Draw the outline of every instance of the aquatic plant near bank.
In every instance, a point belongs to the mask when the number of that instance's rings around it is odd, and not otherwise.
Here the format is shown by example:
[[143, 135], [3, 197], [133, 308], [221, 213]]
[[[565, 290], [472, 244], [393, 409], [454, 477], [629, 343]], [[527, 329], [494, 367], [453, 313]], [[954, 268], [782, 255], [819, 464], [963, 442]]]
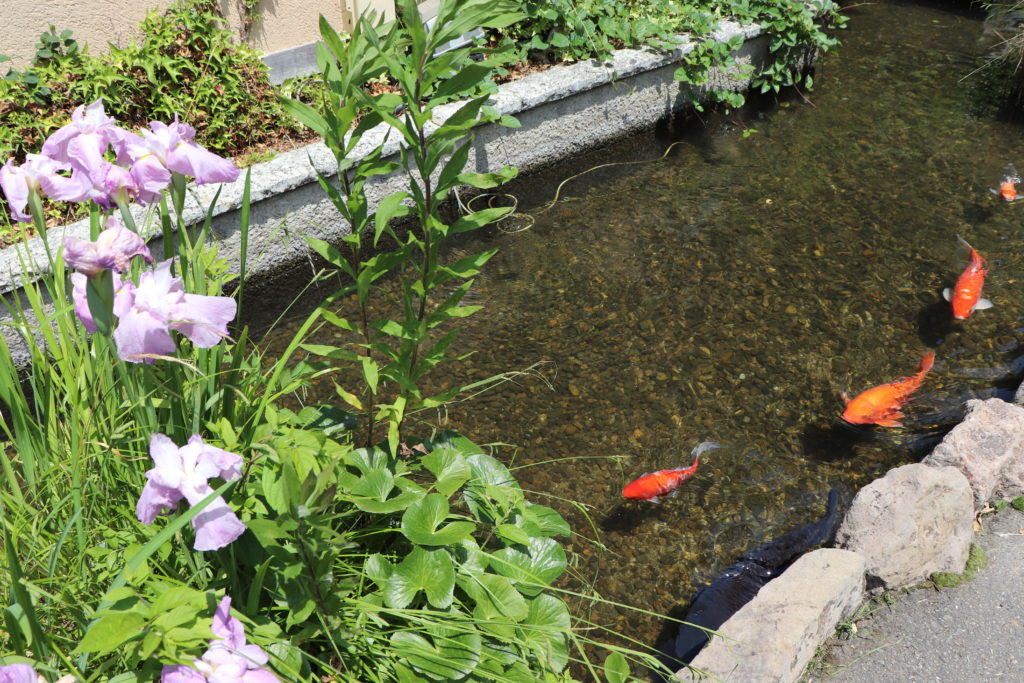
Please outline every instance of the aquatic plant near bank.
[[[499, 24], [516, 16], [482, 0], [443, 2], [439, 22], [427, 33], [417, 21], [375, 27], [365, 20], [347, 44], [327, 28], [321, 56], [334, 93], [324, 112], [287, 105], [335, 135], [340, 185], [322, 176], [325, 189], [359, 232], [345, 243], [348, 255], [325, 243], [313, 242], [351, 281], [314, 313], [282, 358], [268, 362], [231, 319], [245, 304], [244, 274], [232, 275], [209, 242], [209, 220], [194, 230], [180, 223], [188, 170], [203, 181], [200, 166], [174, 167], [170, 154], [131, 156], [137, 137], [108, 121], [101, 104], [90, 110], [97, 126], [70, 131], [47, 148], [98, 189], [113, 165], [131, 174], [135, 164], [160, 161], [168, 182], [160, 188], [123, 184], [87, 199], [91, 239], [46, 246], [48, 276], [22, 279], [26, 299], [6, 300], [13, 326], [33, 361], [22, 377], [5, 340], [0, 339], [0, 430], [6, 439], [0, 459], [0, 522], [5, 560], [0, 589], [8, 598], [1, 666], [27, 664], [51, 679], [65, 672], [84, 681], [215, 680], [225, 671], [238, 680], [560, 680], [586, 638], [575, 632], [566, 604], [551, 587], [569, 566], [559, 538], [571, 532], [557, 511], [528, 501], [507, 467], [458, 433], [436, 432], [420, 412], [458, 397], [458, 391], [424, 397], [419, 382], [444, 359], [457, 334], [450, 325], [477, 308], [460, 305], [474, 275], [493, 252], [448, 262], [440, 249], [445, 240], [504, 214], [501, 208], [445, 222], [439, 205], [456, 184], [494, 186], [513, 174], [465, 173], [470, 129], [487, 113], [480, 96], [443, 113], [441, 101], [474, 90], [491, 67], [471, 61], [466, 50], [434, 56], [434, 48], [474, 24]], [[367, 314], [377, 280], [389, 273], [402, 285], [396, 318], [347, 322], [328, 308], [337, 298], [354, 294]], [[397, 165], [383, 161], [380, 147], [358, 163], [350, 159], [346, 130], [360, 116], [354, 137], [378, 120], [388, 122], [407, 142]], [[363, 391], [336, 387], [355, 415], [331, 405], [302, 405], [301, 389], [311, 378], [354, 366], [362, 370]], [[350, 96], [345, 84], [383, 68], [401, 75], [409, 95]], [[411, 185], [370, 211], [363, 188], [369, 177], [396, 170], [406, 173]], [[347, 348], [306, 345], [304, 334], [324, 321], [356, 336]], [[28, 214], [39, 230], [45, 224], [39, 185], [22, 181]], [[162, 231], [166, 261], [156, 265], [135, 234]], [[628, 660], [654, 661], [643, 654], [615, 647], [607, 668], [621, 680]], [[129, 205], [141, 199], [153, 207], [145, 223], [137, 226]], [[244, 254], [249, 205], [246, 179], [240, 224]], [[399, 214], [415, 219], [409, 234], [389, 224]], [[75, 141], [104, 130], [95, 150]], [[379, 243], [375, 256], [362, 253], [360, 237]], [[185, 124], [152, 123], [154, 135]], [[405, 19], [416, 15], [412, 1], [402, 5]], [[163, 177], [150, 165], [144, 177]], [[298, 350], [318, 356], [295, 360]]]

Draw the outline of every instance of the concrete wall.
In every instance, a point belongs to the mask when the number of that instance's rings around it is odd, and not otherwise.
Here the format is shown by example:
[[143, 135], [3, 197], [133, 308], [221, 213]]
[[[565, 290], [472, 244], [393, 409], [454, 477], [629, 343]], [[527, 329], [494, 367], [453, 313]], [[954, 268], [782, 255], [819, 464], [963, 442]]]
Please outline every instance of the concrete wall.
[[[140, 36], [138, 26], [149, 10], [166, 8], [174, 0], [15, 0], [0, 0], [0, 53], [11, 57], [15, 68], [24, 67], [32, 58], [38, 38], [52, 23], [58, 31], [69, 29], [80, 43], [88, 43], [91, 55], [104, 52], [108, 43], [123, 48]], [[393, 0], [263, 0], [258, 7], [260, 18], [244, 36], [249, 45], [266, 54], [286, 50], [314, 42], [319, 38], [318, 19], [322, 13], [337, 30], [344, 31], [351, 25], [352, 19], [368, 9], [393, 14]], [[243, 0], [218, 0], [221, 10], [233, 30], [242, 35]]]

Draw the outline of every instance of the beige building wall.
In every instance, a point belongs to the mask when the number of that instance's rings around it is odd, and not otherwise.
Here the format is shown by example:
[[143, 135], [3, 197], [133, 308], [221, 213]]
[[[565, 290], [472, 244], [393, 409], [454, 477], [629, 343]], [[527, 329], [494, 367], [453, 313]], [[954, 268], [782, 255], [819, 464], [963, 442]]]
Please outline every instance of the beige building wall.
[[[71, 29], [76, 40], [89, 46], [90, 54], [105, 52], [108, 42], [122, 48], [139, 37], [138, 27], [149, 9], [165, 9], [174, 0], [17, 0], [0, 0], [0, 53], [11, 57], [15, 69], [25, 66], [34, 54], [38, 36], [52, 24], [58, 30]], [[343, 32], [350, 26], [354, 16], [371, 8], [393, 17], [393, 0], [263, 0], [259, 6], [260, 18], [245, 38], [247, 43], [264, 54], [268, 54], [314, 42], [319, 38], [319, 15], [323, 14], [336, 29]], [[221, 8], [231, 27], [239, 34], [242, 23], [242, 0], [218, 0]], [[12, 63], [3, 66], [3, 73]]]

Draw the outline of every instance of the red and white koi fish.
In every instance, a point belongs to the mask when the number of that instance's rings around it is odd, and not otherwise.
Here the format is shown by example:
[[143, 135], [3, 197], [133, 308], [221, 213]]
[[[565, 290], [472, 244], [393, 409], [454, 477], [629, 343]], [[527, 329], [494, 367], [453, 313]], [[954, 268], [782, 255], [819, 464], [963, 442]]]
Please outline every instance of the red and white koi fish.
[[679, 486], [694, 475], [698, 467], [700, 455], [709, 449], [720, 448], [720, 444], [713, 442], [703, 442], [693, 449], [692, 454], [694, 458], [693, 463], [688, 467], [663, 470], [645, 474], [629, 484], [623, 489], [622, 494], [625, 498], [636, 500], [643, 500], [658, 503], [659, 497], [674, 493]]
[[903, 426], [899, 419], [903, 417], [901, 408], [909, 399], [910, 395], [920, 387], [925, 376], [934, 365], [935, 351], [930, 351], [922, 357], [916, 375], [899, 379], [892, 382], [874, 387], [863, 392], [850, 400], [844, 391], [842, 396], [847, 405], [841, 418], [852, 424], [873, 424], [889, 427]]
[[943, 290], [943, 297], [951, 303], [954, 318], [958, 320], [966, 320], [974, 310], [983, 310], [993, 307], [992, 302], [980, 297], [988, 271], [986, 260], [970, 245], [958, 236], [958, 240], [961, 247], [969, 251], [970, 260], [968, 265], [958, 278], [953, 289], [947, 288]]
[[1010, 202], [1024, 198], [1017, 193], [1016, 186], [1021, 180], [1013, 164], [1007, 164], [1004, 175], [998, 190], [994, 189], [989, 189], [993, 194], [1000, 196], [1006, 201]]

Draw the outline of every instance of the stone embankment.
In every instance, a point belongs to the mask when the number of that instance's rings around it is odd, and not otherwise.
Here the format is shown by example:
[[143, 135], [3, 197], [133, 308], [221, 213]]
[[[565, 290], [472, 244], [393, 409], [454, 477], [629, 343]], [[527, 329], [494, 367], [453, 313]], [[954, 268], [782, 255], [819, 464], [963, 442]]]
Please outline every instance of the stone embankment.
[[[492, 173], [510, 165], [522, 171], [537, 169], [649, 127], [692, 108], [692, 100], [706, 101], [713, 90], [746, 91], [754, 74], [769, 61], [768, 38], [759, 26], [722, 21], [713, 37], [721, 42], [741, 37], [743, 44], [733, 55], [736, 63], [727, 69], [714, 69], [700, 87], [677, 82], [673, 76], [684, 55], [697, 47], [692, 41], [671, 52], [618, 49], [606, 63], [591, 61], [559, 66], [501, 85], [489, 103], [501, 114], [517, 117], [522, 126], [513, 129], [490, 123], [477, 126], [467, 171]], [[220, 254], [235, 273], [239, 271], [244, 243], [247, 247], [247, 277], [262, 288], [265, 309], [281, 311], [292, 302], [292, 290], [277, 292], [271, 285], [278, 277], [294, 277], [295, 268], [311, 268], [313, 251], [302, 237], [306, 235], [336, 243], [351, 230], [319, 185], [317, 171], [333, 182], [338, 170], [334, 156], [320, 141], [251, 167], [251, 207], [248, 239], [244, 241], [239, 228], [245, 177], [232, 183], [197, 187], [183, 209], [185, 225], [201, 224], [215, 195], [219, 198], [212, 212], [211, 230]], [[33, 238], [25, 248], [0, 250], [0, 296], [20, 290], [24, 264], [36, 275], [49, 271], [43, 240]], [[382, 161], [398, 160], [399, 140], [383, 123], [365, 134], [350, 156], [359, 158], [382, 146]], [[371, 179], [365, 186], [371, 212], [385, 196], [408, 188], [408, 180], [399, 172]], [[163, 255], [161, 230], [152, 215], [134, 206], [135, 219], [155, 256]], [[51, 242], [57, 245], [65, 235], [88, 239], [89, 225], [87, 220], [47, 231]], [[7, 326], [1, 326], [18, 363], [27, 361], [20, 339]], [[443, 120], [462, 105], [454, 103], [435, 109], [435, 120]], [[0, 322], [8, 319], [0, 308]]]
[[1013, 404], [997, 399], [968, 401], [966, 416], [922, 462], [895, 468], [857, 493], [836, 535], [836, 547], [809, 552], [766, 586], [719, 629], [723, 637], [716, 637], [678, 677], [682, 680], [716, 680], [740, 683], [797, 681], [821, 644], [831, 635], [837, 625], [855, 614], [869, 595], [911, 586], [938, 572], [962, 573], [968, 558], [976, 515], [991, 502], [1024, 496], [1024, 407], [1024, 386]]

